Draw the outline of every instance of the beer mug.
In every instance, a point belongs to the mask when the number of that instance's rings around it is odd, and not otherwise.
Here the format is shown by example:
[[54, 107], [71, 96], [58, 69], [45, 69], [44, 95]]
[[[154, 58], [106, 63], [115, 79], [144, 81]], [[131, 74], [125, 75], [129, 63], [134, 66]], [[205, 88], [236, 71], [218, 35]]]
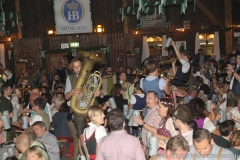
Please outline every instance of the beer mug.
[[15, 107], [13, 110], [13, 114], [14, 114], [12, 118], [12, 122], [17, 122], [18, 120], [18, 111]]
[[1, 160], [5, 160], [8, 156], [9, 158], [9, 153], [7, 152], [3, 152], [1, 159]]
[[209, 111], [207, 112], [211, 112], [211, 107], [212, 101], [211, 100], [207, 100], [206, 103], [206, 109]]
[[150, 140], [150, 139], [152, 136], [152, 131], [151, 133], [150, 131], [146, 133], [146, 141], [147, 139], [146, 143], [147, 141], [147, 146], [149, 146]]
[[232, 120], [232, 113], [231, 112], [227, 112], [226, 115], [226, 120]]
[[4, 126], [4, 130], [6, 130], [10, 129], [10, 123], [9, 118], [5, 115], [4, 114], [1, 118], [3, 122]]
[[124, 115], [125, 117], [128, 113], [128, 105], [123, 105], [123, 109]]
[[7, 110], [5, 111], [3, 111], [3, 115], [7, 116], [9, 118], [7, 119], [11, 119], [9, 117], [9, 111]]
[[109, 102], [111, 106], [112, 110], [113, 109], [117, 108], [117, 106], [113, 97], [111, 97], [110, 99], [109, 97]]
[[23, 116], [22, 119], [22, 128], [24, 129], [28, 128], [28, 117], [27, 116]]
[[18, 110], [20, 110], [20, 104], [15, 104], [15, 108]]
[[133, 115], [131, 113], [131, 115], [128, 122], [128, 126], [132, 127], [133, 121]]
[[132, 115], [134, 111], [135, 110], [131, 109], [127, 112], [129, 113], [124, 117], [129, 120]]
[[7, 150], [9, 154], [9, 156], [14, 156], [14, 152], [13, 148], [8, 148]]
[[136, 110], [134, 110], [132, 118], [133, 120], [132, 126], [138, 127], [138, 125], [134, 120], [135, 117], [140, 117], [140, 111]]
[[149, 149], [149, 156], [153, 156], [157, 155], [158, 151], [158, 141], [157, 137], [152, 137], [150, 138]]
[[167, 41], [166, 42], [165, 47], [167, 47], [167, 48], [171, 45], [172, 41], [172, 38], [168, 37]]
[[221, 117], [222, 118], [218, 121], [221, 123], [225, 121], [226, 119], [226, 112], [222, 110], [220, 111]]

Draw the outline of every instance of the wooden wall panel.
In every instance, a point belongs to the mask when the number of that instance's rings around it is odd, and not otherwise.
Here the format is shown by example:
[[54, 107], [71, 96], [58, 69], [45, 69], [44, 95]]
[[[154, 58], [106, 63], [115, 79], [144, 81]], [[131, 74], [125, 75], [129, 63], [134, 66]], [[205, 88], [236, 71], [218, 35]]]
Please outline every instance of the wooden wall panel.
[[[39, 38], [30, 38], [26, 39], [14, 39], [12, 40], [14, 48], [14, 57], [15, 63], [19, 61], [19, 59], [32, 59], [36, 62], [39, 67], [41, 66], [41, 61], [40, 54], [39, 54], [42, 49], [42, 40]], [[17, 65], [15, 65], [16, 76], [17, 75], [19, 75], [20, 71], [22, 68], [17, 67]]]
[[[19, 61], [19, 59], [21, 59], [32, 58], [38, 62], [38, 66], [41, 67], [41, 62], [40, 51], [43, 50], [60, 49], [61, 47], [61, 43], [79, 42], [80, 43], [80, 47], [92, 47], [105, 46], [110, 47], [110, 56], [111, 64], [115, 69], [115, 57], [120, 53], [125, 53], [129, 50], [132, 54], [134, 51], [133, 47], [134, 39], [132, 34], [126, 34], [120, 33], [118, 34], [104, 34], [98, 35], [100, 34], [79, 35], [78, 38], [76, 35], [66, 36], [57, 36], [46, 38], [29, 38], [17, 39], [13, 39], [14, 49], [15, 62]], [[16, 68], [17, 74], [18, 74], [21, 68]]]
[[240, 2], [236, 0], [232, 0], [232, 21], [234, 25], [239, 25], [240, 23], [240, 18], [239, 14]]

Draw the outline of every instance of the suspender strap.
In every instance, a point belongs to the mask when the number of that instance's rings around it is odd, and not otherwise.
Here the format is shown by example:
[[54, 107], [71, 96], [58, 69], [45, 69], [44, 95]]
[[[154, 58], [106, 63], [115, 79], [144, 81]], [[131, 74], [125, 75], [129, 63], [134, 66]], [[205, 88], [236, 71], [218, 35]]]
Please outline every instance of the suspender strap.
[[39, 146], [42, 150], [46, 152], [47, 155], [49, 160], [50, 160], [50, 157], [47, 151], [47, 149], [45, 145], [41, 142], [37, 140], [35, 141], [37, 141], [43, 145], [43, 147]]
[[217, 160], [221, 160], [221, 154], [223, 149], [224, 148], [220, 147], [218, 152], [218, 156]]

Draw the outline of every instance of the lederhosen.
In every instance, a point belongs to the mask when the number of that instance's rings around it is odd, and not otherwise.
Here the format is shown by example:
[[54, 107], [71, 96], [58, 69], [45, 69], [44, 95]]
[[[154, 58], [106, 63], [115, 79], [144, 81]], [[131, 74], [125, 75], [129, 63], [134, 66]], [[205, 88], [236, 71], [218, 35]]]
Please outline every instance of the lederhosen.
[[[70, 112], [73, 113], [74, 117], [74, 125], [78, 134], [79, 135], [83, 134], [84, 129], [85, 127], [84, 128], [84, 123], [86, 115], [80, 115], [76, 113], [74, 113], [71, 109], [70, 107]], [[77, 78], [76, 74], [72, 74], [74, 75], [69, 75], [69, 79], [72, 87], [72, 90], [76, 85], [78, 77]]]

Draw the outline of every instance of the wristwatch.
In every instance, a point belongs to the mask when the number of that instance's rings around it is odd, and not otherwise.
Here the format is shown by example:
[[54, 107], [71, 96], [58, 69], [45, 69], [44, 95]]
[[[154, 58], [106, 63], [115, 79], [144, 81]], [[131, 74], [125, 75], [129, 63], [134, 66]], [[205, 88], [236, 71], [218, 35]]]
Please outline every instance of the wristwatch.
[[145, 123], [144, 121], [141, 126], [142, 127], [144, 127]]

